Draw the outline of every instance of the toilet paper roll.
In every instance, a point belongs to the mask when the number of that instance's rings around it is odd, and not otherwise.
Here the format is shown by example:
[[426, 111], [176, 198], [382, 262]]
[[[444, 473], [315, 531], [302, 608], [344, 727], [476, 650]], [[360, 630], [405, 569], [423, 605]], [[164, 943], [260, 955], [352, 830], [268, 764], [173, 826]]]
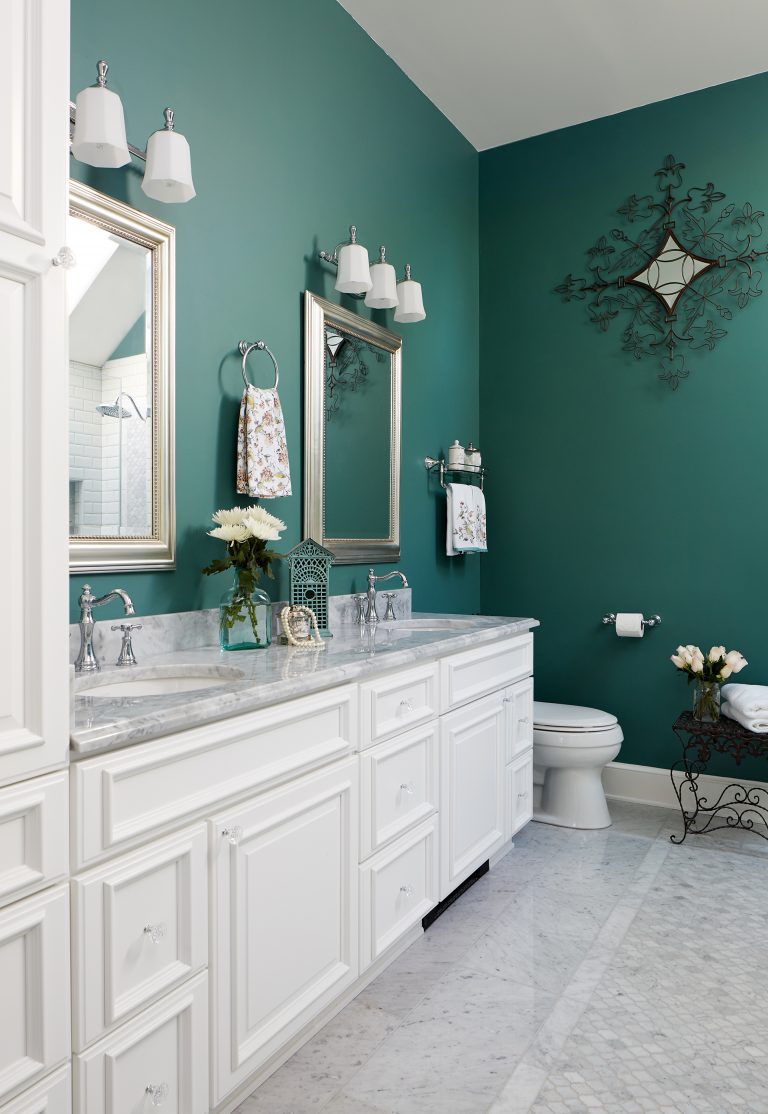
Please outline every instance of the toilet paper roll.
[[622, 637], [630, 637], [641, 638], [644, 634], [643, 617], [642, 613], [617, 613], [615, 627], [617, 636]]

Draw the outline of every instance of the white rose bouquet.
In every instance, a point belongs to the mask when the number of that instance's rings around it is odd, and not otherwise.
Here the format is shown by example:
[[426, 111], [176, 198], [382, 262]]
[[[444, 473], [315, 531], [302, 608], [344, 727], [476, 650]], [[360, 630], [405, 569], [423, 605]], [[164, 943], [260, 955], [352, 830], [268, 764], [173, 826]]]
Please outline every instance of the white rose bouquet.
[[687, 673], [689, 683], [693, 680], [697, 682], [693, 703], [693, 716], [700, 721], [717, 722], [720, 717], [720, 683], [728, 679], [732, 674], [739, 672], [749, 663], [738, 650], [726, 651], [724, 646], [712, 646], [706, 656], [699, 647], [692, 645], [680, 645], [671, 657], [673, 664], [681, 671]]
[[680, 670], [688, 674], [689, 682], [696, 679], [706, 682], [721, 682], [726, 680], [734, 673], [739, 672], [749, 663], [738, 650], [726, 651], [725, 646], [713, 646], [705, 656], [698, 646], [690, 645], [680, 645], [671, 657], [673, 664]]
[[238, 622], [244, 621], [247, 613], [256, 634], [256, 617], [251, 597], [263, 572], [273, 580], [272, 563], [283, 556], [269, 547], [268, 543], [279, 540], [281, 531], [285, 529], [285, 523], [270, 514], [259, 505], [245, 508], [236, 507], [230, 510], [218, 510], [212, 517], [216, 527], [207, 533], [228, 543], [226, 557], [216, 559], [202, 570], [205, 575], [216, 574], [231, 569], [235, 569], [238, 583], [227, 609], [225, 620], [230, 629]]

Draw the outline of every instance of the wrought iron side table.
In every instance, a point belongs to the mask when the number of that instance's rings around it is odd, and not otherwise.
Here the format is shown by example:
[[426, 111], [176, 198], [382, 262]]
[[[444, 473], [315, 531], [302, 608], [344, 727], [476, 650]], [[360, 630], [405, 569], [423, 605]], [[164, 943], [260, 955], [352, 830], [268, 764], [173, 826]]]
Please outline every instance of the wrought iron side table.
[[768, 757], [768, 734], [755, 734], [726, 716], [713, 723], [697, 721], [689, 710], [677, 717], [673, 727], [682, 747], [682, 757], [671, 766], [670, 776], [681, 811], [684, 827], [682, 835], [669, 837], [673, 843], [681, 844], [689, 833], [696, 834], [727, 828], [740, 828], [768, 838], [768, 787], [748, 787], [736, 782], [726, 784], [715, 803], [710, 803], [707, 797], [699, 794], [698, 777], [706, 771], [706, 766], [713, 752], [731, 755], [738, 766], [744, 757]]

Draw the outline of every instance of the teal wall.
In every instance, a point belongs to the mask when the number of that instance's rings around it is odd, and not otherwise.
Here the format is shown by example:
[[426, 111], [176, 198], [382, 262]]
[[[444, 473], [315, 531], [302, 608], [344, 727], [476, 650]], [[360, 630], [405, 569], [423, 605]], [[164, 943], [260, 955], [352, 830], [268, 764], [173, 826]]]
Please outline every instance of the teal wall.
[[[442, 499], [428, 489], [423, 457], [444, 450], [457, 435], [465, 441], [478, 436], [478, 233], [476, 152], [334, 0], [222, 0], [214, 6], [182, 0], [137, 0], [121, 5], [95, 0], [72, 0], [72, 95], [94, 80], [97, 59], [110, 61], [109, 84], [124, 100], [129, 141], [140, 146], [162, 122], [162, 108], [173, 105], [178, 129], [190, 140], [197, 197], [184, 206], [152, 203], [140, 190], [142, 163], [121, 170], [98, 171], [72, 160], [73, 175], [175, 225], [177, 259], [176, 340], [178, 569], [171, 573], [77, 577], [72, 579], [72, 618], [76, 618], [76, 597], [85, 578], [100, 592], [118, 582], [132, 594], [139, 612], [156, 613], [213, 606], [228, 585], [223, 578], [204, 578], [199, 571], [221, 548], [204, 534], [213, 510], [239, 502], [234, 490], [235, 429], [242, 383], [236, 345], [241, 338], [264, 338], [279, 358], [294, 494], [266, 505], [287, 522], [283, 551], [301, 540], [302, 414], [301, 295], [305, 288], [338, 302], [331, 273], [315, 258], [318, 248], [332, 249], [353, 220], [372, 254], [383, 239], [398, 269], [408, 260], [424, 287], [427, 321], [394, 329], [403, 335], [402, 561], [422, 610], [478, 610], [480, 565], [445, 559]], [[364, 568], [344, 566], [332, 570], [332, 592], [363, 588]], [[342, 299], [346, 307], [367, 312], [357, 301]], [[349, 474], [364, 478], [364, 462]], [[377, 318], [393, 328], [391, 313]], [[283, 573], [275, 591], [287, 591]], [[265, 383], [271, 369], [264, 357]]]
[[[692, 374], [674, 393], [656, 379], [654, 367], [621, 352], [620, 327], [603, 334], [588, 323], [584, 303], [564, 304], [552, 290], [568, 272], [584, 273], [585, 249], [620, 223], [614, 209], [635, 191], [639, 195], [655, 190], [654, 172], [670, 151], [686, 165], [686, 185], [713, 183], [732, 201], [768, 211], [768, 76], [760, 76], [485, 152], [480, 157], [481, 442], [493, 482], [488, 482], [490, 554], [482, 569], [482, 610], [536, 615], [542, 622], [535, 649], [538, 698], [593, 705], [614, 711], [625, 729], [624, 762], [664, 766], [676, 748], [669, 726], [691, 695], [668, 659], [679, 642], [737, 647], [750, 659], [743, 681], [768, 682], [768, 651], [765, 555], [768, 550], [768, 357], [768, 295], [757, 299], [725, 325], [729, 333], [714, 352], [694, 356]], [[599, 622], [611, 610], [659, 612], [664, 626], [639, 640], [620, 640]]]

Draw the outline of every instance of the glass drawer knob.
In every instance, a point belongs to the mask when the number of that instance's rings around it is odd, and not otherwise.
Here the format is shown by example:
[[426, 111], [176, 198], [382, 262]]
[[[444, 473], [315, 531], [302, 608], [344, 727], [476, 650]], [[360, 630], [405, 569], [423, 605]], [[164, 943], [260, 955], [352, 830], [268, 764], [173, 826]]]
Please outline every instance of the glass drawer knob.
[[414, 793], [414, 787], [412, 783], [402, 783], [399, 788], [405, 793], [411, 797]]
[[400, 892], [404, 894], [406, 898], [411, 898], [414, 894], [414, 889], [410, 884], [405, 884], [400, 887]]
[[240, 825], [232, 825], [222, 829], [221, 834], [231, 845], [236, 846], [240, 841], [244, 832]]
[[526, 799], [528, 796], [528, 790], [518, 793], [518, 799]]
[[167, 925], [162, 922], [155, 924], [147, 924], [142, 931], [151, 939], [152, 943], [157, 943], [167, 935]]
[[54, 266], [61, 267], [66, 270], [73, 268], [76, 264], [76, 260], [73, 251], [67, 246], [63, 246], [51, 261]]
[[518, 721], [520, 725], [531, 723], [529, 717], [521, 717]]
[[404, 698], [400, 703], [399, 708], [409, 712], [414, 712], [414, 706], [410, 699]]
[[145, 1093], [150, 1097], [153, 1106], [158, 1107], [164, 1104], [168, 1098], [169, 1090], [167, 1083], [154, 1084], [150, 1083], [145, 1087]]

